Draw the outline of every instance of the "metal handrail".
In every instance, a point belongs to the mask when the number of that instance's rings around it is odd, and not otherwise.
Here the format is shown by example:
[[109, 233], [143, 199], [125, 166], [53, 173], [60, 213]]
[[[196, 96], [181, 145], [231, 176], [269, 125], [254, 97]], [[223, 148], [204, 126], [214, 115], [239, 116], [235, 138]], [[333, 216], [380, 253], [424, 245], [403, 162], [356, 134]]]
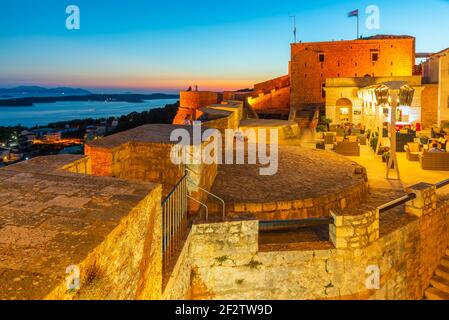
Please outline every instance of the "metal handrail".
[[164, 268], [168, 267], [171, 260], [181, 244], [188, 230], [187, 179], [187, 171], [182, 178], [178, 182], [163, 201], [161, 205], [162, 215], [162, 244], [163, 266]]
[[[416, 199], [416, 194], [414, 193], [409, 193], [411, 194], [405, 195], [402, 197], [389, 202], [378, 207], [380, 213], [382, 213], [392, 209], [409, 201]], [[447, 179], [442, 181], [435, 184], [435, 188], [438, 189], [442, 188], [449, 185], [449, 179]]]
[[206, 210], [206, 221], [208, 221], [208, 209], [207, 205], [198, 200], [194, 198], [189, 195], [187, 195], [188, 198], [204, 207]]
[[[188, 183], [203, 191], [209, 195], [210, 195], [218, 200], [222, 203], [222, 214], [223, 218], [226, 216], [225, 212], [225, 208], [226, 208], [225, 202], [223, 199], [207, 190], [194, 183], [193, 181], [189, 180]], [[194, 170], [190, 168], [186, 167], [186, 172], [189, 171], [193, 173], [198, 175], [198, 173]]]
[[436, 189], [439, 189], [448, 185], [449, 185], [449, 179], [445, 180], [444, 180], [436, 184], [435, 185]]
[[188, 173], [187, 170], [186, 170], [183, 176], [176, 184], [171, 190], [166, 197], [162, 202], [161, 205], [163, 206], [170, 198], [179, 186], [183, 181], [183, 180], [187, 178]]
[[378, 207], [379, 211], [379, 213], [382, 213], [390, 210], [409, 201], [416, 199], [416, 194], [412, 193], [409, 194], [404, 196], [400, 198], [393, 200]]
[[327, 218], [316, 218], [297, 220], [285, 220], [263, 221], [259, 221], [259, 231], [282, 231], [306, 227], [318, 226], [329, 225], [334, 223], [334, 219], [331, 217]]
[[225, 206], [225, 201], [221, 198], [205, 189], [197, 185], [196, 186], [196, 187], [208, 194], [220, 201], [222, 204], [222, 213], [223, 219], [226, 215], [225, 212], [226, 204]]

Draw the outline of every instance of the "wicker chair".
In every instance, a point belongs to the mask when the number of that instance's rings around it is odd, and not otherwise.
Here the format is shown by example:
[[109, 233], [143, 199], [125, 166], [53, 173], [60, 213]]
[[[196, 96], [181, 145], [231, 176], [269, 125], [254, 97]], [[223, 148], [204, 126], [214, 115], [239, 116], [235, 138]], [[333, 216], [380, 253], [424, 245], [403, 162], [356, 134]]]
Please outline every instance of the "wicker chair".
[[419, 157], [420, 164], [422, 169], [427, 170], [449, 171], [449, 153], [445, 152], [440, 152], [442, 153], [434, 152], [436, 153], [424, 151]]
[[357, 135], [361, 134], [361, 130], [356, 128], [354, 128], [351, 130], [351, 134], [353, 135]]
[[345, 129], [341, 128], [337, 128], [336, 132], [337, 136], [342, 137], [343, 137], [347, 134], [346, 133]]
[[360, 156], [360, 146], [358, 142], [351, 142], [345, 141], [343, 142], [337, 142], [335, 148], [336, 153], [347, 156]]
[[412, 161], [419, 161], [419, 156], [422, 154], [421, 149], [421, 145], [418, 143], [414, 142], [412, 143], [407, 143], [406, 147], [405, 145], [406, 156], [407, 160]]
[[362, 145], [367, 145], [367, 138], [364, 134], [360, 134], [359, 136], [358, 134], [358, 140], [361, 146]]

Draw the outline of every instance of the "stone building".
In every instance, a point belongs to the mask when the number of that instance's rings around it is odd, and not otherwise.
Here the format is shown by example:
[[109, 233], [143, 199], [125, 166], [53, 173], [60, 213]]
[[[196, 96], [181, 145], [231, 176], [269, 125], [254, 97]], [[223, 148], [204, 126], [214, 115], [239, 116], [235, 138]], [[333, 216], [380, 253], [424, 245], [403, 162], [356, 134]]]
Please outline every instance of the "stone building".
[[432, 107], [429, 111], [428, 115], [439, 125], [443, 123], [448, 122], [449, 118], [449, 48], [447, 48], [430, 56], [423, 64], [423, 82], [426, 83], [426, 87], [428, 91], [426, 98]]
[[357, 124], [360, 123], [364, 124], [363, 102], [358, 93], [363, 87], [390, 81], [404, 81], [415, 89], [413, 102], [411, 106], [398, 106], [398, 125], [420, 124], [422, 128], [427, 129], [433, 126], [439, 126], [449, 121], [449, 58], [447, 55], [449, 49], [445, 49], [439, 53], [428, 55], [428, 59], [422, 64], [422, 75], [415, 74], [410, 76], [396, 76], [374, 77], [367, 75], [364, 77], [335, 77], [327, 78], [324, 87], [324, 93], [326, 105], [326, 117], [330, 118], [336, 124], [349, 122]]
[[280, 118], [285, 117], [290, 113], [290, 76], [286, 75], [260, 83], [254, 85], [254, 91], [248, 99], [248, 103], [252, 108], [256, 112], [260, 115], [269, 115]]
[[175, 118], [172, 124], [185, 124], [186, 120], [194, 120], [198, 119], [201, 115], [200, 108], [206, 106], [210, 104], [215, 104], [219, 102], [219, 96], [217, 93], [208, 91], [180, 91], [180, 104], [179, 109]]
[[[411, 106], [398, 106], [397, 125], [406, 125], [419, 123], [425, 127], [432, 125], [433, 121], [423, 122], [422, 114], [426, 113], [422, 101], [422, 96], [425, 89], [421, 82], [421, 76], [410, 76], [408, 77], [381, 77], [349, 78], [328, 78], [326, 81], [326, 117], [332, 120], [333, 123], [338, 124], [343, 123], [366, 124], [367, 118], [364, 102], [360, 94], [363, 88], [393, 81], [402, 81], [411, 86], [414, 90], [413, 102]], [[387, 116], [385, 116], [384, 122], [388, 122]]]
[[[416, 65], [416, 58], [420, 56], [415, 53], [415, 38], [407, 35], [378, 35], [370, 37], [353, 40], [301, 43], [291, 43], [291, 59], [289, 63], [289, 74], [255, 84], [253, 91], [239, 92], [230, 91], [221, 93], [190, 91], [181, 92], [180, 108], [174, 122], [176, 124], [183, 124], [186, 119], [198, 119], [202, 114], [200, 109], [209, 105], [220, 103], [224, 100], [238, 100], [244, 102], [245, 111], [255, 117], [274, 118], [289, 118], [296, 121], [302, 126], [307, 126], [318, 110], [324, 113], [336, 123], [349, 120], [355, 123], [359, 121], [362, 101], [357, 98], [357, 89], [361, 88], [359, 84], [374, 84], [383, 79], [390, 81], [406, 81], [417, 90], [413, 108], [402, 108], [400, 116], [404, 119], [403, 124], [415, 122], [426, 128], [449, 119], [449, 88], [448, 81], [449, 74], [448, 49], [429, 56], [427, 61], [421, 65]], [[337, 115], [337, 110], [349, 111], [351, 109], [351, 114]], [[326, 94], [332, 94], [329, 99]], [[336, 88], [341, 87], [341, 92]]]
[[291, 85], [291, 106], [299, 110], [308, 105], [315, 105], [324, 106], [326, 99], [326, 79], [333, 78], [385, 77], [396, 76], [408, 77], [413, 75], [415, 62], [415, 38], [410, 36], [377, 35], [372, 37], [355, 40], [307, 43], [295, 43], [291, 45], [290, 77]]

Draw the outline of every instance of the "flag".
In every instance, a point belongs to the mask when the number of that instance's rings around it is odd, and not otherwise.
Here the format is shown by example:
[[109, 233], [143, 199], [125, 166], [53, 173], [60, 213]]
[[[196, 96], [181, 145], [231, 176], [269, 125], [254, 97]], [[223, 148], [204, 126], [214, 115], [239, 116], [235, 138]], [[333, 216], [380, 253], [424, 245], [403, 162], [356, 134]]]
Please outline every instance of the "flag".
[[358, 9], [353, 11], [352, 11], [348, 13], [348, 17], [358, 17], [359, 15], [359, 11]]

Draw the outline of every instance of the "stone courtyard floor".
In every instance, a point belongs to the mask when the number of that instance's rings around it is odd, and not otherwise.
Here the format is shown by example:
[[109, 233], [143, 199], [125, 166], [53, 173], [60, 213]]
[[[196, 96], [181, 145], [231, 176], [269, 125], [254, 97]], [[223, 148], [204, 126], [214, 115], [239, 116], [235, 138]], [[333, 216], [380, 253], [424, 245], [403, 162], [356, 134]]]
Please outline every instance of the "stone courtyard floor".
[[[400, 175], [401, 180], [386, 180], [386, 164], [382, 162], [381, 158], [375, 156], [371, 148], [367, 146], [361, 146], [361, 157], [347, 157], [350, 159], [358, 163], [367, 169], [369, 181], [372, 188], [380, 188], [399, 189], [403, 190], [404, 188], [420, 182], [425, 182], [433, 184], [449, 178], [449, 172], [445, 171], [433, 171], [421, 169], [420, 162], [407, 161], [405, 153], [397, 153]], [[392, 169], [392, 177], [395, 177], [395, 173]], [[449, 192], [449, 188], [445, 191]]]
[[[401, 153], [397, 153], [400, 175], [401, 180], [392, 179], [386, 180], [386, 164], [381, 160], [380, 156], [375, 156], [373, 150], [368, 146], [361, 146], [361, 155], [358, 157], [346, 157], [349, 159], [359, 164], [367, 169], [368, 179], [371, 190], [381, 190], [394, 195], [399, 192], [403, 192], [405, 188], [421, 182], [425, 182], [433, 184], [444, 180], [449, 179], [449, 171], [433, 171], [421, 169], [420, 162], [407, 161], [405, 152]], [[305, 148], [315, 149], [315, 143], [311, 143], [310, 141], [307, 141], [302, 144]], [[441, 190], [438, 192], [449, 194], [449, 187]], [[393, 169], [391, 172], [391, 177], [395, 178], [396, 174]], [[330, 151], [332, 146], [328, 145], [327, 144], [326, 149]], [[383, 195], [386, 197], [389, 195], [385, 194]]]

